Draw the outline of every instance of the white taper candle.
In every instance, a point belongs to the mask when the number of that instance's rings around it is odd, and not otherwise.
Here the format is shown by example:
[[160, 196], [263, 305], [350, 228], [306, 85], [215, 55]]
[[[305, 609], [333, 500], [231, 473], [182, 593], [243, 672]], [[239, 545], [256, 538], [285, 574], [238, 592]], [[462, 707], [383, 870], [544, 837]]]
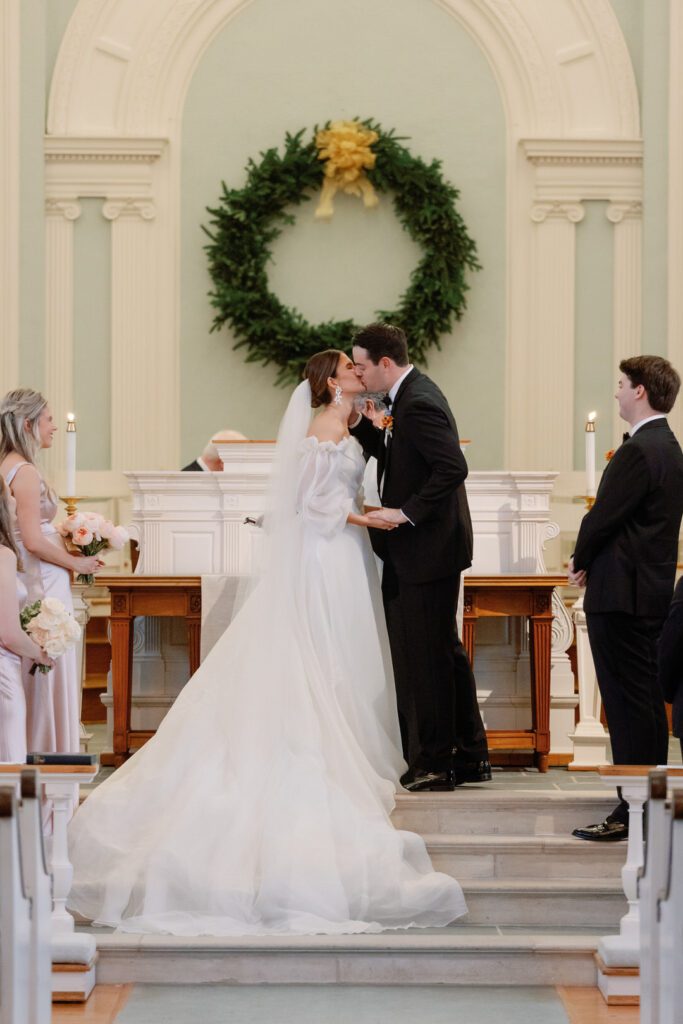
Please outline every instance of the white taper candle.
[[585, 427], [585, 457], [586, 479], [586, 496], [591, 497], [595, 497], [596, 493], [596, 460], [595, 437], [595, 426], [596, 412], [589, 413]]
[[76, 446], [77, 442], [76, 423], [76, 419], [74, 413], [67, 413], [66, 441], [66, 496], [71, 497], [76, 496]]

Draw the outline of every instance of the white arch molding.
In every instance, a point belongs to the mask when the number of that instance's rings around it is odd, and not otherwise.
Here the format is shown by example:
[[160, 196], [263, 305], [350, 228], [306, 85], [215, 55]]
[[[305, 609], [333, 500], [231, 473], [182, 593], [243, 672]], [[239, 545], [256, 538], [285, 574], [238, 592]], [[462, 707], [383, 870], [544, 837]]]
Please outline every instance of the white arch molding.
[[[573, 468], [574, 234], [586, 199], [608, 200], [615, 229], [615, 302], [623, 295], [638, 310], [640, 290], [640, 215], [642, 162], [637, 92], [628, 51], [609, 0], [553, 0], [552, 18], [547, 0], [423, 0], [437, 3], [458, 21], [484, 52], [500, 89], [507, 122], [506, 468]], [[84, 0], [79, 0], [62, 43], [51, 86], [46, 145], [47, 201], [74, 202], [82, 195], [103, 196], [112, 227], [113, 344], [112, 438], [116, 438], [112, 469], [116, 475], [132, 466], [174, 468], [179, 458], [178, 432], [157, 426], [179, 420], [168, 412], [178, 408], [179, 310], [167, 298], [179, 295], [179, 162], [183, 106], [194, 70], [216, 35], [253, 0]], [[63, 271], [47, 254], [48, 291]], [[639, 346], [640, 324], [630, 326], [631, 352]], [[142, 338], [146, 363], [141, 372], [128, 372], [139, 363]], [[64, 317], [71, 316], [71, 298], [63, 297]]]

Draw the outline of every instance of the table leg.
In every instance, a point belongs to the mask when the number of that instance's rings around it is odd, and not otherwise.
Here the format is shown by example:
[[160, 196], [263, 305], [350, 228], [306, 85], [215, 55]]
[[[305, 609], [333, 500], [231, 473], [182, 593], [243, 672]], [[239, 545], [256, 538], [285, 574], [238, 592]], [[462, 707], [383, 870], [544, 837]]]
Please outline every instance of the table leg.
[[200, 663], [201, 620], [188, 617], [187, 621], [188, 639], [189, 668], [191, 677], [198, 670]]
[[547, 614], [544, 602], [550, 607], [550, 599], [538, 594], [536, 601], [537, 614], [531, 615], [530, 644], [532, 683], [532, 726], [536, 734], [536, 762], [540, 772], [547, 772], [550, 746], [550, 687], [551, 665], [552, 616]]
[[465, 594], [464, 602], [462, 638], [462, 643], [472, 667], [474, 666], [475, 640], [475, 629], [477, 618], [471, 594]]
[[132, 651], [133, 617], [130, 613], [128, 595], [118, 594], [112, 602], [111, 633], [112, 665], [113, 714], [114, 719], [113, 742], [114, 765], [118, 768], [129, 757], [129, 743], [132, 677]]

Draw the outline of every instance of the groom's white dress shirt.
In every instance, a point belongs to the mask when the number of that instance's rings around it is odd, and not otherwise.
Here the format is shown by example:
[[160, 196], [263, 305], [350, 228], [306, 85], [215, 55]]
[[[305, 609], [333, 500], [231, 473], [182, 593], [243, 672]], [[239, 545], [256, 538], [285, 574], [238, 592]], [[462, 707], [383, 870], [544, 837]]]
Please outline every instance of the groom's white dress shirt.
[[399, 389], [404, 380], [413, 369], [413, 364], [409, 364], [405, 371], [389, 390], [388, 394], [391, 405], [394, 402]]

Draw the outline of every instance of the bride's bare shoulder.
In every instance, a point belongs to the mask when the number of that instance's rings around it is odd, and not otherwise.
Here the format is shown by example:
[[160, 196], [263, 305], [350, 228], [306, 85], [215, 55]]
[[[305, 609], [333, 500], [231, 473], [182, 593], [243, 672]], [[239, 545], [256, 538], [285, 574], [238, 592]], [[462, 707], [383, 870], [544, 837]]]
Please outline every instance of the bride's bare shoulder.
[[314, 419], [309, 429], [308, 434], [309, 437], [315, 437], [319, 442], [330, 441], [337, 444], [341, 441], [346, 434], [343, 424], [335, 417], [327, 417], [323, 413]]

